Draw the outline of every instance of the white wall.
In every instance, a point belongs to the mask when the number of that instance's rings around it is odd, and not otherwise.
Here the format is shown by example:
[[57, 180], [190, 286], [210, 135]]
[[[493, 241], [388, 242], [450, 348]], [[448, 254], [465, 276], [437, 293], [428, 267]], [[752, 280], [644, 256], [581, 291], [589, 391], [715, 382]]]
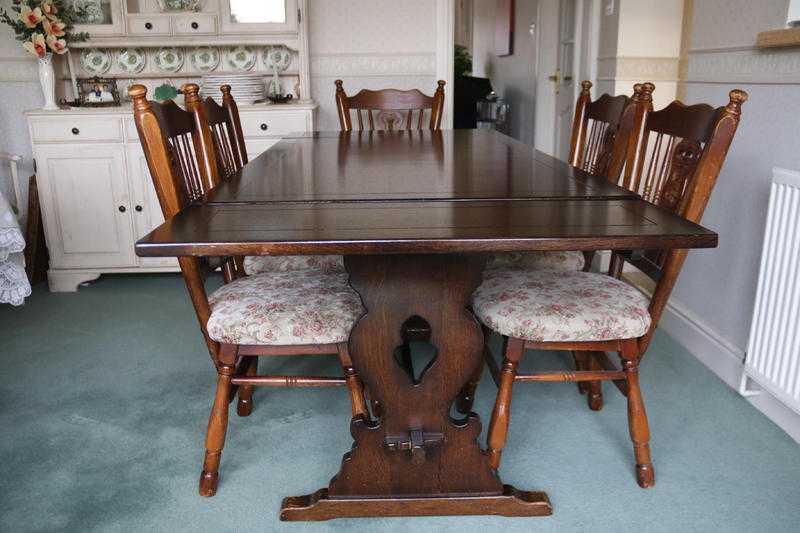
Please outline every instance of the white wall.
[[598, 58], [598, 94], [605, 92], [613, 94], [631, 94], [633, 84], [645, 81], [655, 82], [654, 104], [656, 108], [663, 107], [676, 98], [684, 0], [616, 0], [614, 14], [605, 15], [606, 0], [601, 0], [603, 6], [601, 10], [600, 39]]
[[510, 135], [523, 142], [533, 146], [534, 138], [535, 81], [537, 55], [536, 38], [529, 33], [529, 25], [537, 19], [537, 7], [540, 1], [553, 2], [555, 0], [528, 0], [516, 2], [513, 52], [511, 56], [498, 57], [495, 53], [494, 41], [495, 29], [495, 13], [494, 2], [489, 0], [476, 0], [474, 11], [473, 42], [473, 75], [490, 78], [495, 92], [510, 105]]

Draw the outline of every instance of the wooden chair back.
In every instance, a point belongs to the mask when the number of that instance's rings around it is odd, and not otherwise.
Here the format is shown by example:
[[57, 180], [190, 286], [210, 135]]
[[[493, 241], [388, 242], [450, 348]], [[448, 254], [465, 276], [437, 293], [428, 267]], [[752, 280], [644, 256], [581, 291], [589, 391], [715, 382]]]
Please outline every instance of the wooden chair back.
[[[343, 80], [336, 80], [336, 103], [342, 131], [353, 131], [351, 111], [357, 116], [358, 131], [364, 130], [365, 114], [369, 130], [422, 130], [424, 125], [431, 130], [440, 130], [444, 106], [444, 91], [445, 81], [439, 80], [434, 96], [428, 96], [416, 89], [404, 91], [393, 89], [388, 89], [376, 91], [363, 89], [353, 96], [347, 96], [343, 88]], [[430, 118], [425, 122], [426, 110]]]
[[[128, 92], [132, 99], [134, 118], [140, 140], [164, 217], [171, 218], [190, 205], [203, 202], [206, 193], [220, 182], [213, 143], [199, 96], [199, 87], [195, 84], [187, 84], [183, 88], [187, 107], [193, 111], [185, 111], [170, 100], [162, 104], [146, 100], [147, 89], [142, 85], [131, 85]], [[218, 366], [219, 345], [209, 337], [206, 328], [211, 312], [204, 284], [205, 277], [209, 269], [207, 259], [194, 257], [178, 257], [179, 264], [213, 362]]]
[[[626, 170], [630, 168], [633, 191], [639, 191], [646, 200], [696, 223], [700, 222], [740, 121], [742, 104], [747, 100], [748, 94], [740, 89], [729, 92], [729, 104], [716, 109], [706, 104], [687, 106], [677, 100], [662, 110], [645, 114], [641, 123], [642, 138], [639, 150], [627, 157]], [[687, 250], [628, 252], [616, 255], [632, 264], [656, 282], [649, 309], [652, 319], [651, 332], [643, 339], [642, 354], [658, 322], [687, 255]], [[618, 276], [624, 261], [619, 261], [614, 274]]]
[[591, 100], [592, 83], [584, 80], [581, 84], [582, 89], [576, 103], [571, 138], [569, 161], [571, 165], [593, 175], [605, 177], [615, 183], [619, 182], [629, 152], [637, 150], [639, 142], [638, 132], [634, 131], [634, 126], [647, 111], [652, 110], [652, 93], [656, 87], [650, 82], [634, 85], [634, 93], [631, 98], [624, 95], [612, 96], [603, 93], [596, 101]]
[[217, 159], [220, 174], [223, 179], [227, 179], [237, 172], [248, 162], [248, 158], [237, 104], [231, 94], [231, 87], [223, 84], [220, 88], [222, 95], [222, 106], [209, 96], [203, 101], [203, 106], [211, 133]]

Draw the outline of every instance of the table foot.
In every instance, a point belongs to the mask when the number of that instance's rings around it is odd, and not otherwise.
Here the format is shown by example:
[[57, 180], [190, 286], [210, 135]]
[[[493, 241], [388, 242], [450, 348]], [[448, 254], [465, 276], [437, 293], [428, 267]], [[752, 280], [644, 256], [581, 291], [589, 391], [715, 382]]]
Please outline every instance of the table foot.
[[283, 500], [280, 515], [281, 521], [320, 521], [338, 518], [423, 516], [486, 515], [521, 517], [548, 516], [552, 514], [552, 507], [545, 492], [531, 491], [520, 491], [509, 485], [503, 485], [503, 494], [486, 496], [363, 498], [330, 498], [326, 487], [310, 495], [288, 497]]

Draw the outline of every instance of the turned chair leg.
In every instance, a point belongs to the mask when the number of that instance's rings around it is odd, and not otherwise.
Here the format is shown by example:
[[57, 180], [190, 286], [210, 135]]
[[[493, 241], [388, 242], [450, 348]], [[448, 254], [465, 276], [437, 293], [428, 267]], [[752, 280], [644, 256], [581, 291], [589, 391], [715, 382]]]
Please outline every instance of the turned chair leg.
[[621, 354], [622, 364], [628, 386], [628, 416], [630, 436], [633, 443], [636, 465], [636, 475], [638, 484], [643, 488], [653, 487], [655, 483], [653, 466], [649, 446], [649, 440], [650, 436], [647, 417], [640, 389], [638, 367], [640, 358], [636, 341], [632, 340], [623, 341]]
[[[602, 409], [603, 403], [602, 380], [585, 382], [588, 388], [587, 395], [587, 402], [590, 409], [594, 411], [598, 411]], [[587, 354], [586, 361], [586, 370], [602, 371], [603, 370], [597, 359], [590, 354]]]
[[510, 412], [513, 386], [519, 362], [524, 352], [524, 341], [520, 339], [509, 338], [505, 348], [504, 358], [500, 372], [498, 391], [495, 404], [490, 422], [487, 439], [487, 449], [490, 465], [495, 469], [499, 468], [502, 451], [506, 442], [510, 419]]
[[[579, 371], [587, 370], [586, 362], [587, 360], [587, 356], [586, 352], [578, 351], [572, 352], [576, 370]], [[580, 380], [577, 384], [578, 390], [580, 394], [585, 394], [588, 392], [589, 388], [587, 383]]]
[[234, 365], [223, 361], [218, 370], [218, 379], [215, 397], [209, 420], [206, 441], [206, 448], [203, 467], [199, 482], [199, 495], [207, 497], [214, 496], [217, 488], [221, 455], [225, 439], [228, 421], [229, 396], [231, 385], [231, 377], [234, 371]]
[[[252, 397], [253, 393], [253, 385], [240, 385], [238, 392], [237, 414], [242, 417], [248, 416], [252, 413], [253, 407], [253, 401]], [[249, 356], [245, 373], [246, 377], [253, 377], [257, 375], [258, 361], [258, 357], [254, 356]]]
[[348, 344], [346, 342], [338, 344], [338, 354], [350, 394], [352, 411], [352, 418], [361, 417], [368, 420], [369, 416], [363, 383], [361, 381], [356, 371], [353, 366], [349, 353]]

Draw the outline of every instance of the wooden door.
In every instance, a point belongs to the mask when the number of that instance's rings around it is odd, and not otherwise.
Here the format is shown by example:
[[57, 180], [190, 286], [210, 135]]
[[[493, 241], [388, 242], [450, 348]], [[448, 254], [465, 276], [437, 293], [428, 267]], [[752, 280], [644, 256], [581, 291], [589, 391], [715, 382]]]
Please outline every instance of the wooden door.
[[[144, 153], [140, 146], [128, 146], [127, 151], [127, 164], [131, 196], [133, 205], [133, 211], [132, 215], [136, 240], [144, 236], [164, 222], [164, 218], [152, 181]], [[137, 261], [140, 267], [178, 267], [177, 258], [139, 257]]]
[[131, 208], [124, 162], [124, 148], [120, 145], [108, 144], [40, 145], [35, 148], [39, 191], [45, 224], [45, 233], [50, 256], [51, 268], [76, 268], [131, 267], [136, 265], [131, 217]]

